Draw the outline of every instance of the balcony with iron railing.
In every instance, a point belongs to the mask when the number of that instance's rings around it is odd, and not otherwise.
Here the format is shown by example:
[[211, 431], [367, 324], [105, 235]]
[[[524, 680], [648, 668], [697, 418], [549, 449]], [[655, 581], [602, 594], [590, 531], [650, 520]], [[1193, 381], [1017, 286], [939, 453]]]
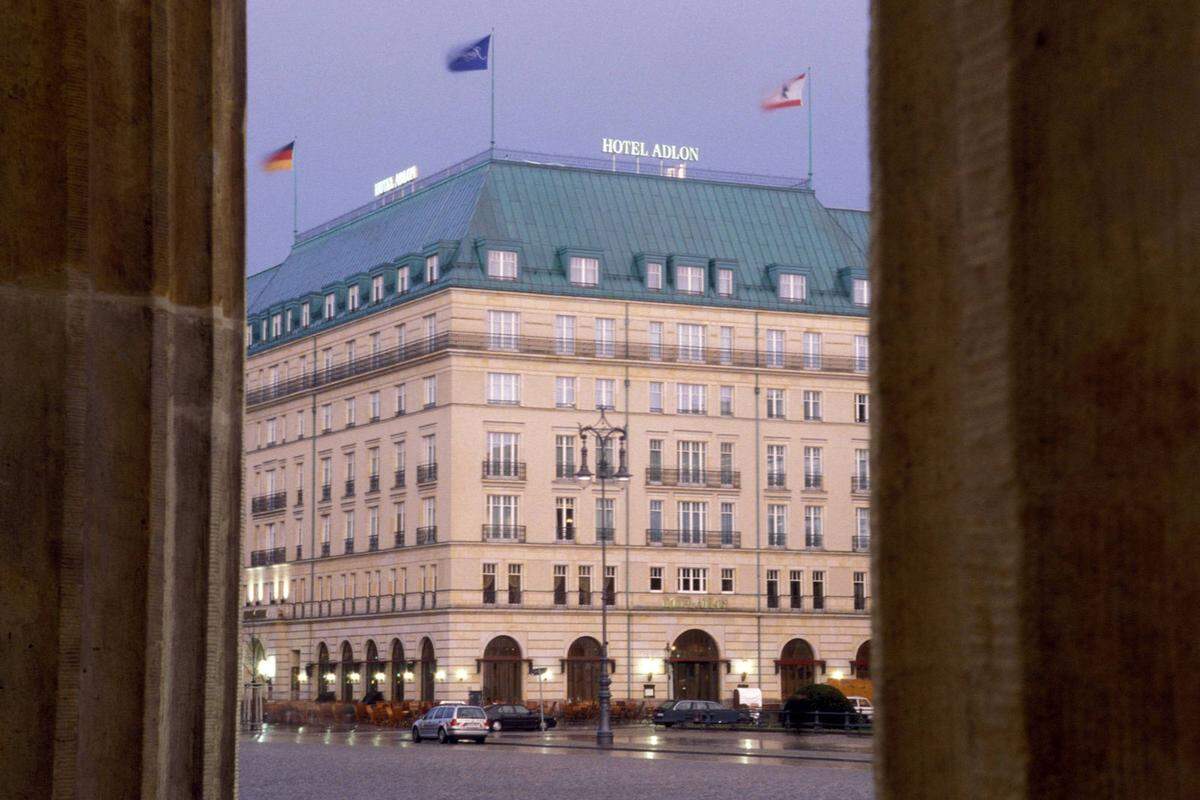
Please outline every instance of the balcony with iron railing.
[[524, 542], [526, 537], [526, 525], [503, 525], [483, 524], [482, 529], [482, 540], [490, 542]]
[[344, 497], [351, 497], [355, 495], [355, 479], [350, 479], [345, 481], [345, 492]]
[[574, 542], [576, 538], [576, 530], [574, 525], [566, 525], [564, 526], [556, 526], [555, 533], [555, 540], [559, 542]]
[[294, 504], [298, 507], [303, 506], [304, 491], [303, 488], [298, 488], [297, 491], [296, 503]]
[[321, 543], [320, 557], [326, 557], [330, 556], [331, 552], [331, 542], [325, 541]]
[[399, 548], [404, 547], [406, 542], [406, 536], [405, 531], [399, 530], [394, 533], [394, 547]]
[[768, 489], [781, 490], [787, 489], [787, 475], [785, 472], [776, 470], [768, 470], [766, 474], [767, 478], [767, 485]]
[[740, 531], [728, 530], [699, 530], [659, 529], [651, 528], [646, 530], [646, 544], [652, 546], [679, 547], [740, 548], [741, 544]]
[[649, 363], [670, 362], [687, 364], [787, 370], [791, 371], [866, 374], [866, 360], [852, 355], [788, 353], [750, 349], [701, 348], [644, 342], [599, 342], [585, 338], [577, 338], [568, 342], [550, 337], [518, 336], [504, 337], [503, 347], [497, 347], [496, 338], [486, 332], [446, 331], [424, 339], [409, 342], [337, 365], [313, 370], [287, 380], [249, 390], [246, 394], [246, 405], [251, 407], [310, 391], [366, 374], [389, 369], [435, 354], [451, 351], [485, 352], [494, 351], [525, 354], [585, 358], [614, 358]]
[[870, 487], [870, 480], [869, 475], [863, 474], [855, 474], [851, 476], [851, 492], [857, 494], [864, 494], [869, 493]]
[[275, 564], [280, 564], [286, 562], [286, 546], [252, 551], [250, 555], [250, 567], [268, 566]]
[[526, 479], [526, 462], [506, 460], [495, 460], [489, 459], [482, 462], [482, 475], [483, 479], [500, 480], [518, 480], [522, 481]]
[[301, 544], [297, 544], [295, 551], [295, 560], [300, 561], [303, 557], [303, 548]]
[[555, 478], [559, 480], [574, 480], [576, 475], [577, 467], [573, 462], [560, 462], [555, 463]]
[[509, 586], [507, 592], [508, 596], [507, 601], [509, 605], [517, 605], [521, 603], [522, 599], [522, 591], [519, 587]]
[[601, 526], [596, 528], [596, 540], [598, 543], [603, 541], [610, 544], [615, 541], [615, 527]]
[[396, 489], [405, 487], [406, 477], [406, 471], [402, 468], [394, 471], [394, 481], [393, 488]]
[[379, 547], [379, 535], [372, 535], [368, 537], [368, 552], [378, 551]]
[[329, 502], [331, 499], [331, 484], [322, 484], [321, 491], [321, 495], [320, 502]]
[[804, 481], [803, 486], [805, 490], [820, 491], [824, 489], [823, 474], [818, 472], [806, 472], [804, 475]]
[[436, 482], [438, 477], [438, 466], [436, 462], [418, 465], [417, 470], [417, 483], [418, 485]]
[[870, 541], [871, 537], [868, 535], [858, 535], [856, 534], [852, 536], [852, 547], [855, 552], [870, 552]]
[[378, 492], [380, 488], [380, 479], [378, 474], [373, 474], [368, 476], [368, 483], [367, 492], [370, 493]]
[[353, 537], [348, 537], [344, 539], [344, 554], [350, 554], [354, 553], [355, 545], [355, 541]]
[[736, 489], [740, 488], [740, 472], [732, 469], [682, 469], [649, 467], [646, 471], [646, 485], [659, 485], [685, 488], [689, 487], [700, 488], [725, 488]]
[[824, 549], [824, 543], [823, 534], [816, 534], [806, 533], [805, 538], [805, 549]]
[[286, 492], [282, 491], [264, 494], [253, 497], [251, 506], [252, 514], [263, 514], [270, 513], [282, 510], [286, 507]]
[[416, 545], [422, 545], [433, 544], [437, 542], [437, 525], [433, 526], [424, 526], [416, 528]]

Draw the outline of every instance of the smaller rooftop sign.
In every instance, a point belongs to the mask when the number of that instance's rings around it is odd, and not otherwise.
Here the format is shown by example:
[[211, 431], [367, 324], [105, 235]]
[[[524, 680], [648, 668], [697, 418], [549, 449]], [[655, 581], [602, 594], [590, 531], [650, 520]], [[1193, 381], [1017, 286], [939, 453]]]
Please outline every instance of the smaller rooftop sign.
[[416, 165], [412, 165], [394, 175], [388, 176], [374, 184], [374, 196], [378, 197], [381, 195], [394, 190], [406, 184], [416, 180], [418, 177], [418, 169]]
[[651, 158], [687, 162], [700, 161], [700, 152], [698, 147], [687, 145], [678, 145], [654, 144], [648, 147], [647, 142], [604, 137], [601, 141], [601, 149], [604, 154]]

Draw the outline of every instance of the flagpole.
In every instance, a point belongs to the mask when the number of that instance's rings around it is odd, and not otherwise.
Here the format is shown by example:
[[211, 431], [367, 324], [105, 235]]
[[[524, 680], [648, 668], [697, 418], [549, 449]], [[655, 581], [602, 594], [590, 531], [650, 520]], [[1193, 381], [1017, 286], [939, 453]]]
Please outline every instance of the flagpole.
[[489, 68], [491, 83], [491, 122], [490, 155], [494, 156], [495, 140], [495, 66], [496, 52], [494, 28], [493, 28], [490, 35], [490, 39]]
[[293, 232], [294, 242], [298, 235], [298, 166], [295, 159], [295, 143], [293, 143], [292, 150], [293, 193]]
[[807, 77], [808, 95], [808, 188], [813, 189], [813, 113], [812, 90], [813, 82], [811, 66], [809, 66], [806, 73]]

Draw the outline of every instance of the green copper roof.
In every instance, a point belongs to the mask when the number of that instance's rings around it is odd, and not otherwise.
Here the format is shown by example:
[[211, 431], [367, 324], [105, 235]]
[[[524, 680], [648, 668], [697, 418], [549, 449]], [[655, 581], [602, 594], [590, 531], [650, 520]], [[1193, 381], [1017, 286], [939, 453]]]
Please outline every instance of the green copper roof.
[[[863, 316], [867, 311], [850, 303], [845, 275], [861, 275], [866, 266], [866, 212], [826, 209], [809, 189], [736, 182], [672, 177], [493, 158], [484, 160], [403, 198], [325, 228], [298, 242], [283, 263], [247, 278], [247, 316], [252, 322], [308, 299], [332, 285], [364, 280], [373, 269], [388, 265], [386, 301], [346, 314], [339, 294], [339, 314], [331, 321], [319, 320], [320, 309], [314, 304], [312, 320], [318, 326], [338, 323], [449, 286], [486, 287], [497, 290], [854, 315]], [[419, 269], [413, 269], [410, 292], [394, 294], [394, 266], [404, 263], [420, 264], [419, 256], [436, 250], [442, 257], [442, 278], [433, 287], [420, 282]], [[671, 269], [675, 261], [706, 267], [711, 279], [702, 295], [685, 294], [674, 290]], [[598, 287], [580, 287], [569, 283], [565, 264], [570, 254], [600, 257], [601, 277]], [[519, 251], [519, 275], [514, 282], [488, 278], [484, 267], [488, 248]], [[780, 270], [806, 273], [809, 297], [805, 303], [779, 302], [774, 280]], [[647, 259], [663, 262], [665, 275], [663, 291], [647, 290], [640, 263]], [[733, 298], [717, 296], [712, 268], [733, 268], [736, 286]], [[259, 343], [256, 329], [254, 350], [288, 338]]]

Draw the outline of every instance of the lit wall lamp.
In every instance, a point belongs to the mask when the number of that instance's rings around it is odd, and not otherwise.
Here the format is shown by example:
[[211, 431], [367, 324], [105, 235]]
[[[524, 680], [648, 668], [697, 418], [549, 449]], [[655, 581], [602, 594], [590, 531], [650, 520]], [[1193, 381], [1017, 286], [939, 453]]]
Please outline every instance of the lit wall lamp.
[[306, 670], [302, 669], [297, 673], [297, 682], [301, 684], [306, 684], [308, 681], [308, 675]]
[[374, 673], [374, 680], [379, 683], [383, 683], [387, 678], [387, 674], [381, 671]]
[[734, 672], [740, 673], [741, 682], [746, 683], [748, 674], [754, 671], [755, 662], [751, 659], [741, 659], [733, 661]]
[[645, 673], [647, 682], [653, 682], [653, 676], [656, 674], [663, 674], [665, 671], [663, 659], [653, 658], [642, 658], [639, 662], [639, 672]]
[[458, 668], [455, 673], [455, 677], [458, 682], [464, 682], [467, 678], [467, 671], [462, 668]]
[[356, 684], [360, 681], [361, 677], [360, 673], [356, 672], [351, 672], [346, 675], [346, 682], [352, 684]]
[[276, 659], [273, 655], [259, 661], [256, 667], [258, 675], [269, 681], [273, 681], [276, 674]]
[[833, 672], [830, 675], [831, 679], [837, 681], [842, 681], [844, 678], [844, 672], [839, 669], [831, 671]]
[[402, 674], [402, 679], [406, 682], [410, 683], [414, 681], [414, 673], [410, 671], [404, 671]]
[[434, 677], [436, 681], [443, 682], [447, 679], [447, 674], [445, 670], [436, 670]]
[[335, 672], [331, 671], [324, 674], [324, 678], [326, 682], [332, 683], [336, 681], [337, 676]]

